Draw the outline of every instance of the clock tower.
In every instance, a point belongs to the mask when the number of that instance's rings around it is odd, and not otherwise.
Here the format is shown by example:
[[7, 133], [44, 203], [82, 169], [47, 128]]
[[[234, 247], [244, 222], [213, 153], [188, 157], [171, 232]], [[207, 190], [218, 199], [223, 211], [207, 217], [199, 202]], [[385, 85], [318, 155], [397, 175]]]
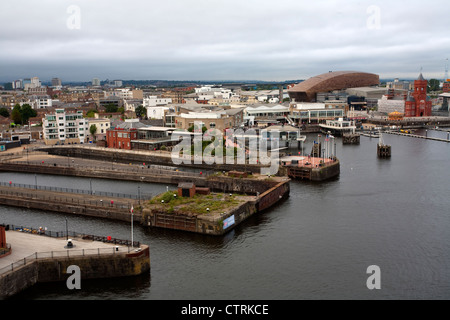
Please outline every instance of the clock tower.
[[424, 79], [424, 78], [421, 72], [418, 79], [414, 81], [414, 91], [410, 96], [409, 94], [405, 104], [405, 117], [427, 117], [431, 116], [432, 108], [432, 102], [427, 95], [427, 87], [428, 81]]

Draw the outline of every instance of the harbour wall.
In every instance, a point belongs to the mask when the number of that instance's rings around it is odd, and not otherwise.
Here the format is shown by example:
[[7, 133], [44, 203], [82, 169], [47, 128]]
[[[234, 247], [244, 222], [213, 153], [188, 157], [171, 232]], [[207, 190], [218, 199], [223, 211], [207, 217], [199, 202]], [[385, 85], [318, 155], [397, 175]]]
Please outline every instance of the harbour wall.
[[[270, 182], [263, 183], [259, 182], [259, 185], [265, 185], [266, 189], [262, 193], [257, 195], [254, 199], [246, 202], [238, 206], [223, 214], [210, 216], [205, 215], [195, 216], [177, 213], [177, 212], [170, 213], [158, 210], [143, 209], [143, 224], [147, 226], [169, 229], [181, 230], [186, 231], [217, 236], [223, 235], [253, 215], [262, 212], [280, 202], [288, 197], [290, 192], [289, 179], [279, 182]], [[230, 224], [223, 224], [228, 220], [233, 222]]]
[[[37, 198], [33, 190], [25, 191], [14, 188], [8, 188], [7, 192], [1, 189], [0, 190], [0, 205], [19, 207], [30, 209], [34, 209], [53, 212], [80, 215], [122, 221], [130, 221], [130, 209], [112, 205], [108, 203], [100, 205], [101, 201], [99, 197], [95, 200], [88, 200], [88, 203], [98, 203], [96, 204], [84, 204], [82, 200], [80, 204], [78, 199], [71, 198], [70, 195], [63, 195], [59, 193], [48, 192], [47, 196], [43, 198]], [[137, 222], [141, 222], [140, 215], [135, 215], [133, 220]]]
[[100, 160], [112, 163], [127, 163], [140, 164], [144, 163], [153, 165], [172, 166], [202, 169], [204, 170], [210, 168], [219, 171], [230, 171], [245, 168], [245, 171], [255, 173], [260, 173], [263, 166], [254, 164], [239, 165], [235, 164], [219, 164], [209, 165], [204, 163], [200, 164], [194, 163], [194, 160], [177, 165], [173, 164], [172, 158], [170, 152], [150, 152], [111, 149], [95, 147], [87, 147], [72, 145], [71, 146], [47, 147], [36, 150], [38, 151], [42, 151], [52, 155], [83, 158], [96, 160]]
[[238, 192], [242, 193], [253, 194], [265, 192], [270, 184], [270, 179], [263, 181], [254, 179], [238, 178], [229, 177], [222, 175], [205, 177], [201, 176], [185, 175], [173, 175], [170, 173], [158, 175], [152, 174], [147, 174], [144, 172], [123, 172], [119, 170], [95, 169], [80, 169], [75, 167], [40, 165], [0, 162], [0, 171], [7, 172], [33, 173], [38, 174], [57, 175], [83, 177], [105, 179], [133, 181], [156, 183], [160, 183], [172, 185], [177, 185], [181, 182], [191, 182], [200, 187], [207, 187], [214, 191], [231, 192]]
[[72, 265], [80, 266], [81, 280], [90, 279], [109, 278], [129, 276], [136, 276], [150, 271], [150, 254], [149, 247], [142, 245], [142, 250], [138, 252], [110, 254], [80, 256], [36, 259], [25, 263], [21, 266], [5, 274], [0, 276], [0, 298], [3, 299], [10, 297], [38, 283], [66, 281], [70, 275], [67, 272], [67, 268]]

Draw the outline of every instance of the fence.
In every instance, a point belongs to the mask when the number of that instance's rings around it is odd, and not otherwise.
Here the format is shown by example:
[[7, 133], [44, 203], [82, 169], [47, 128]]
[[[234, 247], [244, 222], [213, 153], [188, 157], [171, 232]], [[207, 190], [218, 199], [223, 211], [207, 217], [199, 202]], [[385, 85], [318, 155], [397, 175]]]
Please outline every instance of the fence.
[[[168, 175], [185, 177], [187, 178], [192, 177], [207, 176], [213, 173], [213, 171], [204, 170], [200, 173], [184, 171], [179, 171], [179, 169], [169, 169], [165, 166], [143, 165], [133, 165], [119, 164], [116, 162], [108, 163], [106, 160], [102, 166], [88, 165], [69, 163], [62, 163], [60, 158], [59, 161], [54, 159], [45, 161], [10, 161], [0, 159], [0, 162], [21, 165], [30, 165], [42, 167], [55, 167], [72, 168], [84, 171], [97, 171], [120, 172], [160, 176], [166, 176]], [[83, 161], [82, 159], [77, 161]]]
[[77, 250], [73, 249], [63, 251], [37, 252], [29, 256], [19, 260], [7, 266], [0, 269], [0, 277], [5, 273], [16, 269], [27, 264], [40, 259], [51, 258], [74, 257], [80, 257], [98, 255], [98, 256], [108, 254], [131, 253], [131, 247], [126, 248], [122, 247], [114, 247], [112, 248], [81, 249]]
[[84, 240], [100, 241], [106, 243], [122, 245], [109, 248], [76, 249], [72, 249], [61, 251], [37, 252], [0, 269], [0, 278], [7, 272], [11, 271], [39, 259], [66, 257], [74, 257], [112, 254], [129, 253], [135, 248], [140, 247], [140, 242], [136, 241], [130, 242], [132, 241], [101, 236], [89, 235], [79, 233], [70, 231], [69, 232], [59, 231], [58, 232], [45, 230], [41, 229], [29, 228], [21, 226], [8, 225], [6, 229], [36, 234], [44, 236], [59, 238], [67, 237], [76, 238], [81, 238]]
[[56, 201], [67, 204], [86, 205], [98, 207], [105, 207], [120, 209], [131, 209], [132, 204], [128, 202], [107, 201], [99, 200], [91, 200], [84, 198], [80, 198], [68, 197], [35, 193], [22, 192], [17, 190], [10, 190], [0, 189], [0, 195], [5, 195], [25, 198], [34, 200], [39, 201]]
[[139, 200], [139, 199], [143, 200], [152, 198], [152, 194], [145, 194], [135, 195], [118, 193], [98, 191], [77, 189], [46, 186], [37, 185], [37, 184], [33, 185], [25, 184], [4, 182], [0, 182], [0, 186], [7, 186], [20, 188], [40, 190], [57, 192], [77, 194], [95, 195], [100, 196], [115, 198], [123, 198]]

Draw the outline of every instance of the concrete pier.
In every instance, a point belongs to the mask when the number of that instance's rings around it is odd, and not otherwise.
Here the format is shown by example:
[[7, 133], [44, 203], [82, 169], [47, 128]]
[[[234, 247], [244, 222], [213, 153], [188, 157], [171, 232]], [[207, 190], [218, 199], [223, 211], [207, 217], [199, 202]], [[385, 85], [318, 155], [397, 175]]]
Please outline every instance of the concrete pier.
[[450, 143], [450, 140], [448, 139], [436, 138], [427, 136], [415, 135], [416, 134], [403, 133], [395, 131], [386, 131], [386, 133], [391, 134], [402, 136], [405, 136], [415, 138], [430, 140], [434, 141]]
[[[61, 213], [74, 214], [104, 218], [121, 221], [130, 221], [130, 210], [132, 206], [138, 207], [138, 200], [106, 197], [91, 195], [59, 192], [2, 186], [0, 186], [0, 204], [3, 205], [50, 211]], [[140, 216], [135, 214], [135, 221], [140, 222]]]
[[67, 242], [66, 238], [56, 238], [38, 234], [9, 230], [6, 234], [6, 238], [11, 247], [11, 254], [0, 259], [0, 299], [8, 298], [38, 283], [49, 282], [61, 282], [61, 290], [68, 290], [65, 282], [71, 274], [67, 269], [73, 265], [78, 266], [80, 270], [81, 286], [83, 280], [88, 279], [121, 277], [139, 275], [150, 271], [150, 252], [148, 246], [142, 244], [137, 248], [114, 243], [95, 241], [81, 237], [75, 237], [71, 240], [74, 246], [70, 249], [66, 248]]
[[340, 174], [340, 163], [338, 159], [334, 158], [301, 157], [286, 157], [281, 159], [282, 164], [284, 169], [289, 178], [296, 180], [305, 180], [319, 182], [327, 180], [336, 177]]
[[[204, 205], [196, 205], [194, 210], [185, 211], [177, 200], [177, 205], [173, 205], [169, 202], [160, 202], [148, 205], [144, 205], [143, 214], [143, 223], [145, 226], [180, 230], [209, 235], [218, 236], [222, 235], [228, 232], [251, 216], [261, 212], [271, 207], [289, 196], [290, 191], [289, 178], [274, 177], [268, 179], [269, 181], [262, 180], [258, 181], [249, 179], [248, 186], [252, 183], [257, 184], [266, 188], [257, 190], [256, 195], [231, 195], [224, 193], [214, 195], [202, 196], [192, 200], [198, 202], [208, 203], [215, 207], [223, 205], [223, 208], [209, 211], [204, 209]], [[239, 181], [244, 181], [247, 179], [239, 179]]]

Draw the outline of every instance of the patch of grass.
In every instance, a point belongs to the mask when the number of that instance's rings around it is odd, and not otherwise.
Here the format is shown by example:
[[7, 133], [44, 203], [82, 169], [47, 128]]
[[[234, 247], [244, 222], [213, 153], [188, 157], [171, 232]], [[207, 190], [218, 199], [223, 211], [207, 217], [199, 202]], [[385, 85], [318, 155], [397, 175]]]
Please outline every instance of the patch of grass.
[[[196, 194], [193, 198], [173, 196], [177, 193], [173, 191], [169, 191], [155, 197], [147, 203], [149, 205], [154, 208], [162, 209], [170, 213], [178, 212], [185, 213], [210, 214], [223, 212], [239, 204], [244, 201], [238, 199], [236, 194], [229, 195], [229, 194], [216, 193], [207, 195], [202, 195]], [[164, 202], [160, 201], [164, 200]]]

